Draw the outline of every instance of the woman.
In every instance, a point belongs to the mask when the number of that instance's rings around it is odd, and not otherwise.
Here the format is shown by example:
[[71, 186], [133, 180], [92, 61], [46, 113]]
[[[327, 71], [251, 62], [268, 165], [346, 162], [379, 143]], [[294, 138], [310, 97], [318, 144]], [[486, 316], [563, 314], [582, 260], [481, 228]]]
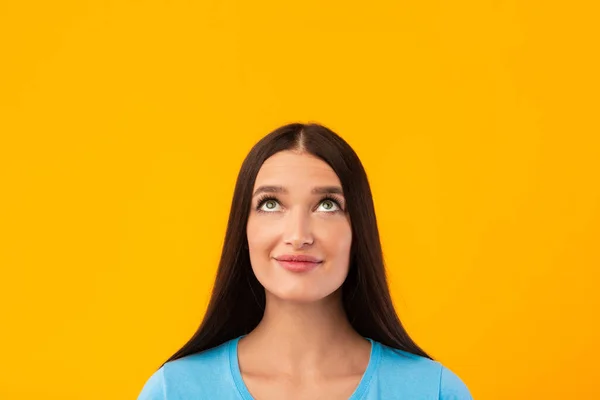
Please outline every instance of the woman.
[[388, 289], [373, 202], [367, 176], [357, 155], [343, 139], [326, 127], [316, 124], [289, 124], [270, 133], [254, 146], [244, 161], [237, 179], [222, 253], [212, 296], [202, 324], [192, 338], [150, 377], [141, 391], [138, 400], [197, 399], [365, 399], [471, 399], [468, 389], [454, 373], [430, 357], [410, 338], [396, 315]]

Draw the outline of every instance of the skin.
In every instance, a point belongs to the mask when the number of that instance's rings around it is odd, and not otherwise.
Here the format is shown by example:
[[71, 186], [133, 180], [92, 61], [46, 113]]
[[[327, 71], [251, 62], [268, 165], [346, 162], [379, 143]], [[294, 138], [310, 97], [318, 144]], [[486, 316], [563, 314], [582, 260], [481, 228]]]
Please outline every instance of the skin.
[[[347, 276], [352, 238], [351, 221], [345, 210], [344, 195], [330, 195], [341, 204], [322, 199], [324, 195], [311, 193], [313, 187], [335, 186], [342, 188], [339, 179], [330, 166], [320, 159], [301, 151], [282, 151], [267, 159], [258, 173], [253, 193], [263, 185], [283, 186], [288, 193], [266, 193], [278, 199], [259, 203], [260, 195], [254, 197], [247, 227], [248, 246], [253, 270], [258, 280], [265, 287], [266, 303], [264, 317], [255, 329], [239, 341], [238, 358], [243, 379], [253, 397], [258, 400], [281, 399], [348, 399], [357, 387], [368, 364], [371, 348], [370, 343], [356, 332], [349, 323], [341, 302], [341, 286]], [[310, 272], [296, 273], [283, 269], [274, 258], [284, 254], [298, 254], [314, 256], [324, 261]]]

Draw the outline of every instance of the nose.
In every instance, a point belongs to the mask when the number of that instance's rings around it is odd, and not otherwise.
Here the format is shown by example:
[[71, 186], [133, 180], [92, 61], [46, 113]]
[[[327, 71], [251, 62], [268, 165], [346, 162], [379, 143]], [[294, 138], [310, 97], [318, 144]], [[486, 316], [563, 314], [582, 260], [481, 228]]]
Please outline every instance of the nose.
[[306, 245], [310, 245], [315, 241], [312, 233], [310, 217], [306, 213], [299, 209], [290, 212], [287, 217], [288, 218], [284, 235], [284, 240], [286, 244], [289, 244], [296, 248], [300, 249]]

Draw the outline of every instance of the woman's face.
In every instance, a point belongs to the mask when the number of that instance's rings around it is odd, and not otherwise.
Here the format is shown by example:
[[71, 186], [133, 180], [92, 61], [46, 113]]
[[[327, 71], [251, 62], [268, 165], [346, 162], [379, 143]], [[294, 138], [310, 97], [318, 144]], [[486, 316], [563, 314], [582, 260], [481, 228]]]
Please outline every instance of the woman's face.
[[[284, 300], [307, 302], [323, 299], [340, 288], [347, 276], [352, 237], [351, 226], [339, 178], [329, 165], [320, 159], [309, 154], [290, 151], [283, 151], [275, 154], [265, 161], [258, 173], [253, 191], [252, 205], [247, 226], [247, 235], [251, 264], [255, 275], [266, 291], [267, 297], [273, 295]], [[280, 262], [281, 257], [303, 255], [314, 257], [318, 262], [306, 264]]]

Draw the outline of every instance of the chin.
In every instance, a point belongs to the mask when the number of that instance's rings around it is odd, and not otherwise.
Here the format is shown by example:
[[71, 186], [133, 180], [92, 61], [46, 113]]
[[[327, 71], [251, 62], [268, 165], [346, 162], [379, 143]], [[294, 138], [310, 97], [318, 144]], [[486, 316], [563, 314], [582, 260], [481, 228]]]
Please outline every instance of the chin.
[[270, 298], [275, 301], [286, 301], [302, 303], [310, 303], [319, 302], [334, 295], [339, 292], [347, 275], [347, 271], [335, 271], [336, 273], [315, 270], [307, 274], [292, 274], [281, 269], [259, 269], [254, 271], [256, 277], [260, 284], [264, 287], [267, 300]]
[[277, 301], [289, 302], [298, 303], [312, 303], [317, 302], [328, 296], [320, 296], [308, 293], [282, 293], [284, 294], [271, 293], [271, 296], [277, 299]]
[[282, 290], [282, 288], [278, 288], [277, 290], [272, 290], [266, 289], [267, 296], [269, 296], [278, 301], [286, 301], [300, 303], [312, 303], [321, 301], [337, 293], [339, 288], [333, 288], [330, 290], [316, 290], [314, 288], [291, 288], [288, 290]]

